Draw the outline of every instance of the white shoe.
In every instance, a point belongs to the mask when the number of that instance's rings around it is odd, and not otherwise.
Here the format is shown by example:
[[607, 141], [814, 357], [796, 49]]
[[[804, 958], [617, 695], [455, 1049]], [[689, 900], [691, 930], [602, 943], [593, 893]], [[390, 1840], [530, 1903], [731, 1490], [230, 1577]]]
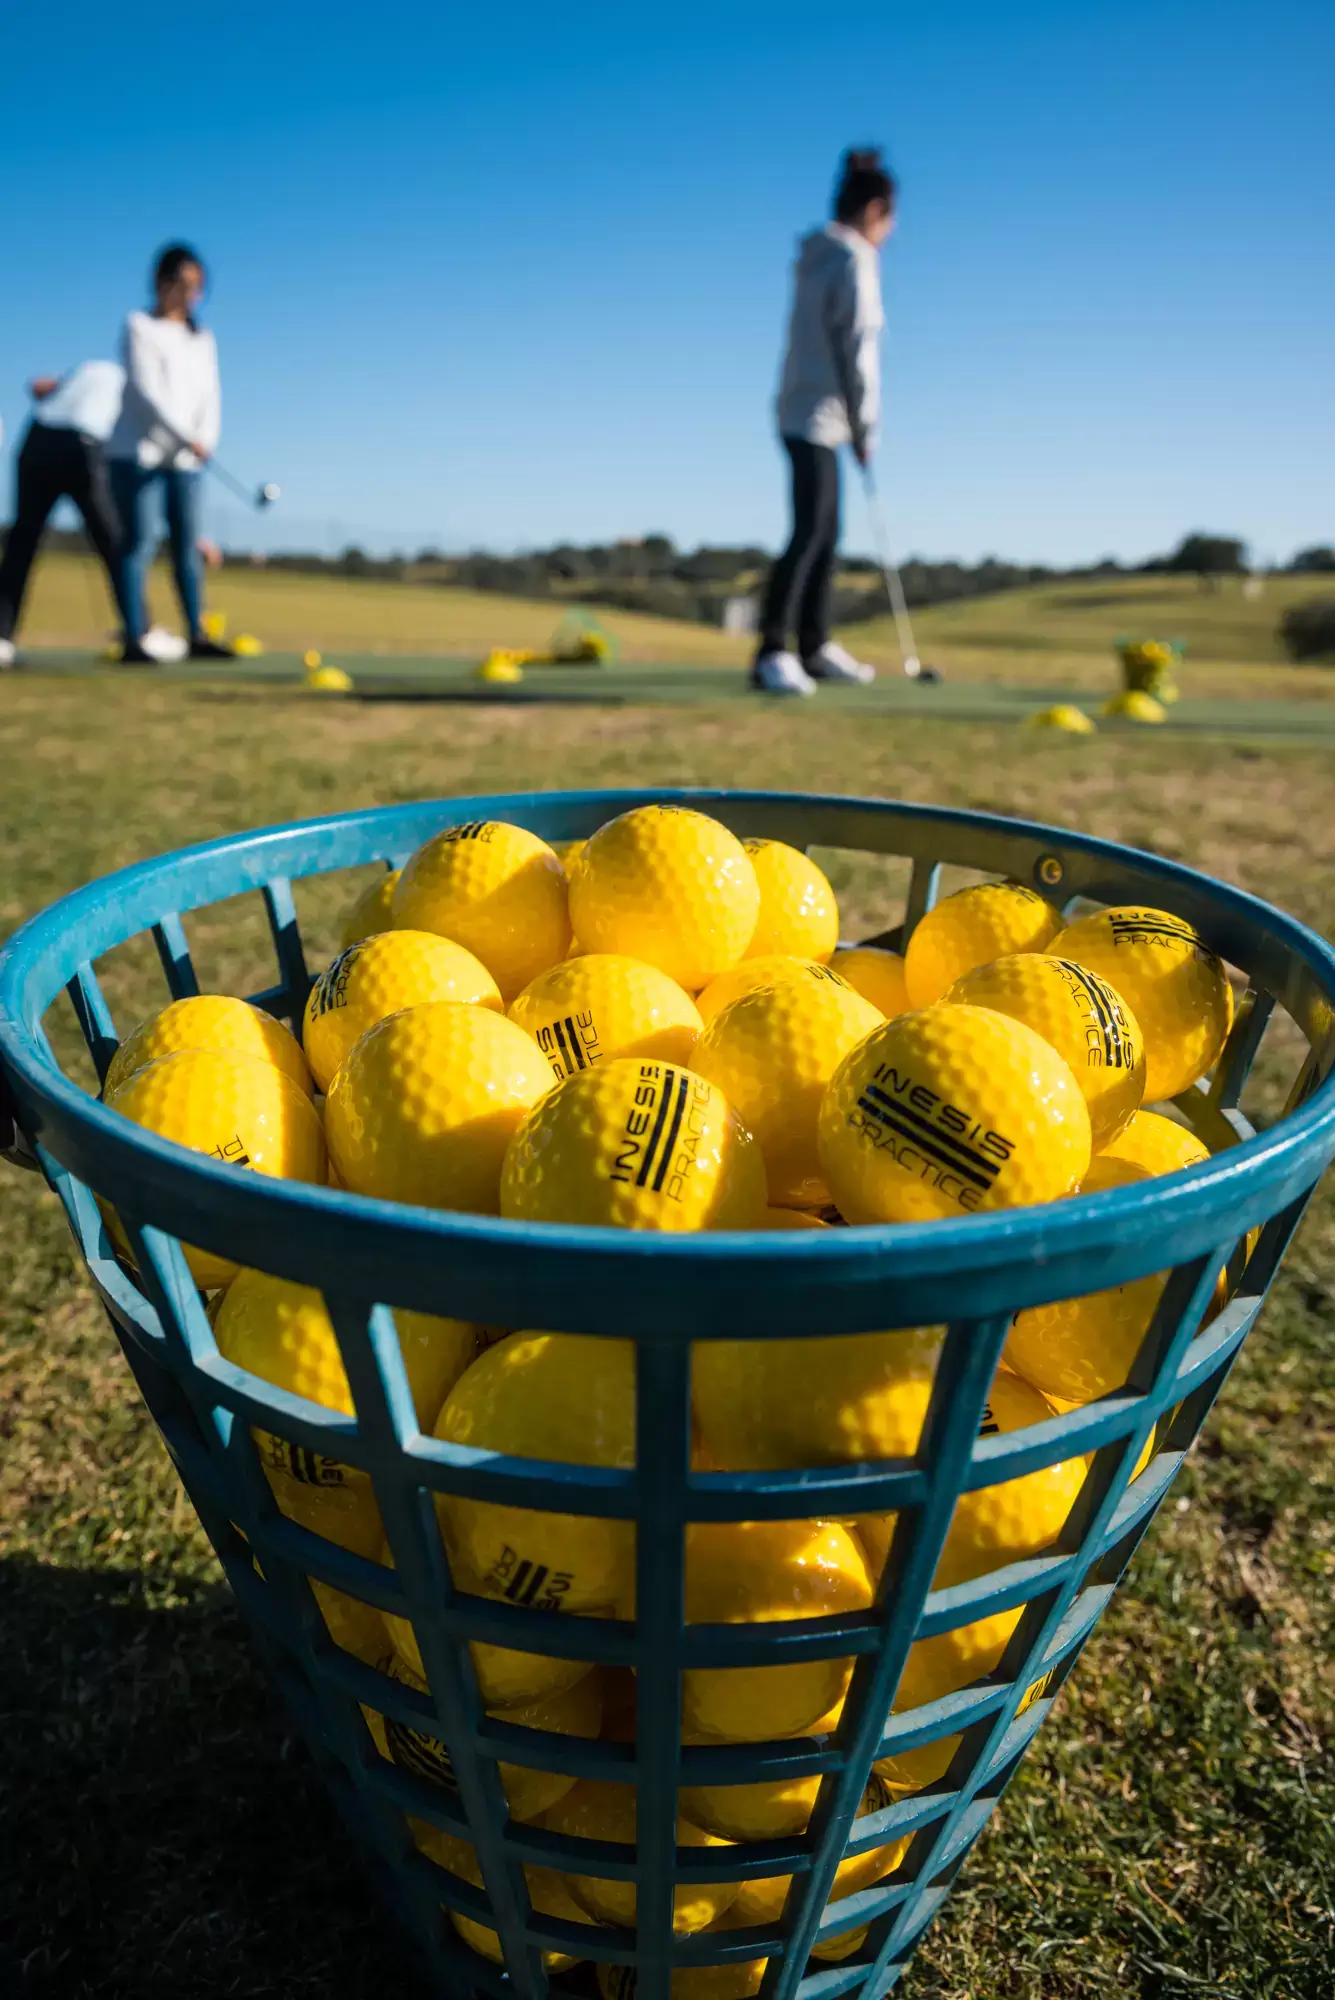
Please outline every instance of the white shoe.
[[857, 660], [836, 642], [828, 641], [816, 654], [802, 662], [805, 673], [816, 681], [856, 684], [868, 684], [876, 678], [876, 670], [872, 665]]
[[12, 668], [15, 663], [15, 648], [12, 642], [6, 639], [0, 639], [0, 671]]
[[786, 651], [771, 651], [760, 654], [751, 668], [749, 685], [754, 689], [782, 695], [810, 696], [816, 692], [815, 684], [796, 655]]
[[161, 664], [177, 663], [184, 658], [188, 650], [187, 641], [177, 635], [155, 626], [144, 633], [139, 643], [150, 658]]

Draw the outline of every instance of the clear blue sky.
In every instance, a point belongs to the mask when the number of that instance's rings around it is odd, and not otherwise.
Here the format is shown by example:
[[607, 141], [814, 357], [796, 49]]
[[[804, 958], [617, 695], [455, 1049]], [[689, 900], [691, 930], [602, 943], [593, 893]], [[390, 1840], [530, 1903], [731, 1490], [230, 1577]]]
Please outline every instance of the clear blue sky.
[[[786, 512], [770, 412], [794, 237], [824, 218], [836, 156], [848, 141], [883, 140], [903, 181], [902, 226], [885, 257], [888, 411], [881, 472], [900, 549], [1064, 561], [1155, 551], [1194, 526], [1244, 534], [1263, 557], [1335, 535], [1332, 372], [1335, 11], [1326, 0], [927, 1], [862, 5], [722, 4], [424, 6], [68, 3], [55, 14], [7, 9], [0, 157], [0, 410], [12, 449], [30, 374], [110, 352], [156, 246], [183, 234], [207, 254], [225, 389], [222, 458], [245, 477], [283, 483], [274, 538], [515, 546], [665, 529], [681, 541], [778, 541]], [[866, 545], [858, 501], [850, 494], [847, 543]]]

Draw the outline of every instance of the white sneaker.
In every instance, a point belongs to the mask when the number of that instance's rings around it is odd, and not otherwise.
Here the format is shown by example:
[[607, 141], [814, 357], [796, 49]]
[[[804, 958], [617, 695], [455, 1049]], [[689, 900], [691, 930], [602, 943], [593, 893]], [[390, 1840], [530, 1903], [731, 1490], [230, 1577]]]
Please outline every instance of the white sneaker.
[[810, 696], [816, 692], [815, 684], [796, 655], [786, 651], [771, 651], [760, 654], [751, 668], [749, 685], [754, 689], [782, 695]]
[[829, 641], [814, 655], [803, 661], [803, 668], [807, 675], [816, 681], [856, 684], [868, 684], [876, 678], [876, 669], [871, 665], [857, 660], [836, 642]]
[[0, 639], [0, 670], [10, 669], [15, 665], [15, 648], [12, 642], [6, 639]]
[[178, 635], [168, 632], [162, 628], [153, 627], [144, 633], [139, 643], [150, 658], [161, 664], [177, 663], [184, 658], [188, 650], [188, 642]]

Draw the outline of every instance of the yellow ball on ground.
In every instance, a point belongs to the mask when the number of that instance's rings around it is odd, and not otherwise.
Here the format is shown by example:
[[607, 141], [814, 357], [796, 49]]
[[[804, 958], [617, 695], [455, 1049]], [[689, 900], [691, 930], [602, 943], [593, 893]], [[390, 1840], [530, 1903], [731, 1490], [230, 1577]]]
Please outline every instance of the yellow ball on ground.
[[393, 898], [402, 870], [397, 868], [382, 874], [363, 891], [347, 914], [340, 935], [340, 951], [367, 938], [391, 929]]
[[498, 1211], [501, 1168], [506, 1148], [526, 1113], [551, 1087], [551, 1070], [531, 1038], [501, 1015], [480, 1006], [433, 1001], [387, 1017], [361, 1037], [335, 1075], [325, 1105], [325, 1127], [331, 1158], [345, 1186], [355, 1193], [436, 1208], [494, 1214]]
[[277, 1069], [308, 1095], [312, 1092], [311, 1074], [296, 1038], [285, 1025], [248, 1002], [224, 995], [200, 995], [175, 1000], [143, 1022], [122, 1042], [110, 1064], [102, 1089], [107, 1101], [135, 1071], [158, 1058], [185, 1050], [208, 1050], [221, 1055], [247, 1058]]
[[[434, 1430], [446, 1442], [490, 1452], [584, 1465], [630, 1468], [635, 1460], [635, 1353], [631, 1341], [525, 1331], [486, 1351], [461, 1378], [445, 1402]], [[634, 1562], [634, 1528], [628, 1521], [557, 1513], [440, 1493], [436, 1501], [453, 1564], [475, 1583], [480, 1594], [535, 1609], [577, 1611], [611, 1606], [624, 1595]]]
[[502, 1011], [501, 995], [492, 976], [471, 952], [443, 937], [420, 931], [388, 930], [348, 947], [324, 970], [311, 989], [304, 1017], [303, 1046], [318, 1086], [327, 1091], [336, 1072], [361, 1036], [388, 1015], [429, 1002], [451, 1002]]
[[[160, 1057], [131, 1073], [107, 1099], [109, 1106], [150, 1132], [208, 1156], [220, 1164], [249, 1169], [262, 1175], [324, 1184], [327, 1154], [321, 1122], [309, 1096], [281, 1070], [263, 1062], [207, 1050], [183, 1049]], [[186, 1261], [197, 1284], [206, 1290], [229, 1283], [239, 1268], [233, 1259], [186, 1245]], [[124, 1247], [124, 1238], [113, 1212], [103, 1207], [113, 1234]]]
[[839, 930], [839, 912], [833, 889], [823, 871], [799, 850], [779, 841], [753, 838], [742, 843], [755, 871], [760, 893], [759, 914], [746, 957], [790, 955], [825, 963], [836, 947]]
[[1083, 1094], [1090, 1116], [1092, 1144], [1096, 1151], [1123, 1130], [1139, 1107], [1144, 1090], [1146, 1065], [1143, 1035], [1131, 1010], [1106, 980], [1074, 963], [1050, 954], [1023, 953], [1004, 956], [965, 975], [948, 990], [944, 1003], [990, 1008], [1025, 1023], [1050, 1044], [1069, 1065]]
[[690, 1070], [635, 1057], [604, 1062], [557, 1085], [521, 1124], [506, 1154], [501, 1186], [500, 1211], [508, 1219], [675, 1231], [758, 1227], [766, 1204], [764, 1166], [760, 1151], [719, 1090]]
[[[873, 1593], [861, 1548], [844, 1528], [825, 1521], [784, 1521], [771, 1523], [691, 1524], [686, 1529], [685, 1600], [689, 1622], [741, 1624], [758, 1621], [802, 1619], [866, 1609]], [[745, 1743], [805, 1734], [846, 1692], [853, 1661], [836, 1658], [760, 1667], [687, 1669], [683, 1678], [683, 1729], [696, 1741]]]
[[[491, 1711], [512, 1725], [593, 1740], [598, 1736], [602, 1717], [602, 1688], [597, 1671], [587, 1674], [568, 1689], [520, 1705]], [[381, 1714], [363, 1703], [362, 1712], [381, 1755], [400, 1767], [457, 1795], [457, 1780], [448, 1746], [428, 1730]], [[532, 1821], [570, 1790], [576, 1780], [568, 1775], [501, 1761], [498, 1770], [511, 1815], [517, 1820]], [[395, 1654], [377, 1663], [390, 1677], [422, 1693], [427, 1692], [427, 1683]]]
[[939, 901], [919, 922], [910, 937], [905, 956], [905, 980], [911, 1006], [924, 1009], [942, 997], [954, 982], [975, 967], [1012, 953], [1044, 950], [1061, 928], [1059, 911], [1036, 892], [1012, 880], [968, 886]]
[[941, 1347], [940, 1329], [930, 1328], [812, 1338], [695, 1342], [692, 1353], [693, 1408], [699, 1439], [712, 1464], [719, 1470], [770, 1470], [833, 1465], [862, 1459], [910, 1457], [917, 1451]]
[[1209, 1148], [1192, 1132], [1161, 1114], [1141, 1108], [1127, 1126], [1108, 1143], [1101, 1156], [1108, 1159], [1121, 1159], [1142, 1167], [1151, 1175], [1171, 1173], [1211, 1158]]
[[734, 835], [713, 818], [683, 807], [652, 805], [633, 809], [610, 821], [589, 839], [571, 871], [570, 913], [574, 931], [588, 951], [622, 953], [658, 967], [690, 993], [742, 958], [756, 930], [761, 895], [752, 861]]
[[507, 1005], [538, 973], [565, 958], [571, 941], [566, 874], [553, 850], [535, 834], [506, 822], [488, 821], [449, 827], [428, 841], [406, 864], [392, 901], [394, 928], [430, 931], [451, 939], [473, 953], [492, 974]]
[[871, 946], [854, 946], [835, 951], [829, 967], [879, 1010], [888, 1019], [910, 1010], [903, 955], [890, 950]]
[[[828, 1903], [835, 1904], [873, 1885], [898, 1867], [908, 1849], [911, 1836], [900, 1836], [881, 1846], [849, 1857], [839, 1864]], [[752, 1878], [737, 1885], [739, 1891], [730, 1913], [741, 1923], [773, 1924], [780, 1915], [793, 1877], [789, 1876]], [[858, 1806], [857, 1820], [885, 1810], [895, 1802], [897, 1793], [883, 1776], [873, 1774]], [[776, 1826], [773, 1833], [737, 1834], [738, 1839], [778, 1838], [787, 1833], [805, 1831], [819, 1779], [809, 1779], [810, 1799], [797, 1827]], [[706, 1803], [714, 1811], [728, 1788], [709, 1788]], [[696, 1793], [682, 1794], [683, 1802]], [[734, 1788], [755, 1791], [758, 1787]]]
[[1190, 924], [1166, 911], [1136, 907], [1117, 907], [1082, 917], [1062, 931], [1053, 948], [1055, 953], [1107, 979], [1133, 1011], [1145, 1039], [1147, 1067], [1144, 1097], [1147, 1104], [1172, 1098], [1209, 1072], [1219, 1057], [1233, 1020], [1233, 998], [1225, 967]]
[[761, 957], [748, 957], [713, 978], [695, 998], [703, 1023], [707, 1026], [729, 1005], [744, 994], [787, 980], [820, 971], [832, 978], [830, 971], [814, 959], [778, 955]]
[[815, 1208], [831, 1199], [817, 1156], [817, 1126], [824, 1090], [841, 1060], [883, 1022], [880, 1011], [822, 968], [739, 997], [714, 1018], [697, 1044], [692, 1064], [697, 1073], [715, 1085], [758, 1144], [764, 1158], [770, 1204]]
[[[484, 1886], [474, 1848], [466, 1841], [415, 1818], [409, 1822], [419, 1849], [448, 1871], [476, 1887]], [[572, 1896], [565, 1879], [558, 1871], [527, 1863], [523, 1869], [530, 1902], [535, 1913], [572, 1923], [589, 1923], [589, 1917]], [[499, 1935], [494, 1929], [461, 1912], [450, 1909], [450, 1921], [469, 1947], [498, 1965], [504, 1962]], [[580, 1962], [574, 1954], [551, 1949], [542, 1951], [542, 1963], [549, 1973], [567, 1969]]]
[[[490, 1709], [510, 1709], [555, 1696], [571, 1688], [595, 1670], [590, 1662], [508, 1648], [471, 1640], [469, 1650], [482, 1701]], [[419, 1680], [425, 1680], [425, 1668], [415, 1630], [410, 1620], [385, 1612], [382, 1619], [382, 1636], [387, 1633], [397, 1658]], [[455, 1579], [461, 1589], [475, 1594], [475, 1587], [467, 1577]], [[381, 1558], [389, 1568], [394, 1566], [387, 1548]], [[383, 1642], [378, 1650], [383, 1655]]]
[[509, 1018], [533, 1037], [549, 1061], [557, 1081], [606, 1060], [621, 1057], [644, 1057], [672, 1064], [688, 1064], [703, 1023], [693, 1001], [676, 983], [652, 966], [616, 954], [592, 953], [568, 960], [539, 975], [509, 1006]]
[[[543, 1816], [549, 1830], [572, 1837], [635, 1845], [637, 1812], [635, 1789], [632, 1785], [585, 1780], [578, 1783]], [[600, 1923], [634, 1928], [636, 1921], [636, 1884], [572, 1872], [562, 1877], [575, 1900]], [[736, 1898], [737, 1883], [684, 1883], [674, 1891], [674, 1929], [677, 1934], [697, 1932], [716, 1920]], [[676, 1825], [678, 1846], [709, 1847], [725, 1844], [681, 1818]]]
[[878, 1028], [845, 1058], [827, 1088], [818, 1123], [820, 1164], [839, 1210], [850, 1223], [924, 1221], [1056, 1199], [1070, 1192], [1088, 1169], [1091, 1155], [1090, 1119], [1084, 1098], [1068, 1064], [1031, 1028], [988, 1009], [949, 1005], [899, 1017]]

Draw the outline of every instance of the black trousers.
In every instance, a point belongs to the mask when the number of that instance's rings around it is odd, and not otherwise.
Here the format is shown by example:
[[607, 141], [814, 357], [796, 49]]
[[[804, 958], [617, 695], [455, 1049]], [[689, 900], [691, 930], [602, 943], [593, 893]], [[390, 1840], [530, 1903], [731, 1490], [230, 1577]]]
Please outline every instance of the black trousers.
[[799, 654], [806, 660], [817, 654], [829, 637], [831, 581], [840, 528], [840, 488], [838, 458], [835, 450], [794, 436], [782, 439], [791, 462], [793, 527], [790, 542], [773, 567], [767, 588], [760, 626], [760, 651], [785, 651], [790, 633], [795, 630]]
[[19, 618], [30, 570], [50, 515], [59, 500], [68, 497], [78, 506], [91, 542], [106, 570], [119, 607], [121, 530], [111, 494], [105, 455], [100, 442], [72, 431], [34, 422], [29, 427], [17, 459], [15, 512], [0, 565], [0, 639], [11, 640]]

